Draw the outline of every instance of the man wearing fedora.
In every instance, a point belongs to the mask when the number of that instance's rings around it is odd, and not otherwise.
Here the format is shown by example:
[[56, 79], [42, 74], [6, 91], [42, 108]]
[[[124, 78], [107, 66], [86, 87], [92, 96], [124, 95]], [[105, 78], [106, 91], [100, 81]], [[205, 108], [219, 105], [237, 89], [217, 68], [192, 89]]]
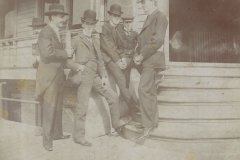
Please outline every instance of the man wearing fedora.
[[102, 57], [100, 49], [100, 45], [95, 37], [92, 36], [92, 33], [97, 22], [96, 16], [96, 12], [92, 10], [86, 10], [82, 18], [83, 33], [79, 33], [79, 34], [73, 41], [73, 48], [75, 52], [75, 60], [67, 60], [67, 68], [70, 68], [73, 72], [73, 76], [77, 75], [78, 79], [74, 81], [78, 87], [77, 92], [77, 102], [76, 111], [74, 119], [73, 141], [84, 146], [90, 147], [93, 145], [85, 139], [85, 123], [88, 107], [90, 95], [92, 90], [105, 97], [109, 105], [112, 124], [113, 128], [117, 130], [128, 123], [131, 119], [129, 116], [124, 119], [120, 119], [118, 104], [118, 98], [116, 93], [112, 89], [108, 87], [108, 79], [107, 74]]
[[136, 50], [136, 55], [134, 59], [135, 64], [140, 65], [142, 68], [141, 76], [138, 90], [142, 120], [141, 126], [135, 126], [138, 127], [143, 127], [142, 135], [138, 138], [139, 140], [144, 139], [148, 137], [150, 132], [157, 128], [158, 124], [159, 115], [158, 114], [157, 87], [156, 82], [156, 76], [158, 72], [166, 68], [165, 62], [165, 58], [163, 50], [163, 46], [167, 27], [168, 25], [168, 21], [165, 15], [157, 9], [157, 0], [140, 0], [137, 2], [141, 2], [143, 10], [148, 16], [144, 23], [143, 27], [138, 37], [138, 46]]
[[[47, 25], [42, 18], [38, 17], [37, 18], [33, 18], [32, 20], [32, 24], [28, 26], [33, 28], [33, 34], [38, 36], [41, 30]], [[39, 60], [40, 62], [40, 57], [39, 52], [36, 52], [36, 48], [37, 42], [33, 42], [35, 43], [32, 43], [32, 52], [34, 56], [35, 54], [36, 58], [36, 59], [34, 63], [33, 64], [33, 68], [36, 69], [38, 68]], [[41, 136], [43, 132], [42, 130], [42, 126], [38, 126], [37, 131], [35, 135], [37, 136]], [[41, 118], [42, 116], [42, 104], [40, 100], [40, 104], [39, 104], [41, 112], [40, 113]], [[42, 122], [39, 123], [42, 124]]]
[[49, 11], [44, 14], [49, 17], [50, 22], [44, 29], [43, 28], [39, 34], [37, 45], [37, 51], [39, 53], [41, 60], [38, 67], [36, 81], [35, 96], [38, 100], [41, 96], [43, 100], [43, 146], [46, 150], [51, 151], [53, 150], [53, 140], [64, 139], [69, 138], [69, 135], [63, 135], [62, 126], [62, 97], [64, 76], [64, 72], [63, 68], [65, 65], [68, 57], [71, 57], [73, 53], [63, 49], [63, 46], [60, 41], [59, 28], [62, 27], [65, 15], [68, 15], [68, 13], [64, 12], [64, 6], [59, 4], [53, 4], [49, 6]]
[[103, 59], [106, 64], [106, 66], [112, 75], [118, 86], [120, 90], [120, 96], [121, 100], [125, 101], [127, 105], [132, 107], [133, 108], [138, 106], [138, 101], [134, 99], [131, 93], [130, 93], [128, 84], [124, 75], [123, 70], [126, 69], [127, 64], [126, 63], [126, 59], [120, 56], [124, 53], [124, 50], [122, 50], [118, 49], [117, 43], [118, 39], [117, 27], [120, 22], [122, 13], [123, 13], [121, 10], [121, 6], [117, 5], [118, 4], [114, 4], [110, 6], [110, 10], [108, 12], [110, 17], [110, 21], [104, 25], [103, 25], [102, 29], [102, 33], [100, 37], [100, 41], [102, 53], [103, 55]]

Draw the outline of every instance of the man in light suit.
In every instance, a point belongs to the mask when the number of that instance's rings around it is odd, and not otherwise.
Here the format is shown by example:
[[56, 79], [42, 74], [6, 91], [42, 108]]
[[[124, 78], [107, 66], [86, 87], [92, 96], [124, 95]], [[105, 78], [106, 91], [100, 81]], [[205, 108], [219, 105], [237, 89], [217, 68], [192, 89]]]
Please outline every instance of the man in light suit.
[[79, 34], [72, 42], [73, 48], [75, 52], [75, 60], [68, 60], [66, 66], [71, 69], [71, 73], [69, 76], [70, 80], [77, 86], [77, 99], [76, 112], [74, 118], [74, 123], [73, 140], [74, 142], [84, 146], [90, 147], [93, 145], [85, 139], [85, 124], [86, 116], [88, 108], [89, 100], [92, 90], [105, 97], [109, 105], [110, 110], [110, 114], [113, 128], [118, 131], [123, 126], [130, 122], [131, 118], [129, 117], [125, 117], [121, 120], [120, 117], [118, 102], [118, 97], [116, 93], [108, 86], [108, 79], [107, 74], [100, 50], [100, 43], [92, 35], [93, 30], [98, 20], [96, 18], [96, 12], [92, 10], [85, 10], [83, 17], [81, 17], [83, 29], [83, 33], [79, 33]]
[[168, 25], [168, 21], [165, 15], [157, 9], [157, 0], [140, 0], [137, 2], [141, 2], [144, 11], [148, 16], [139, 35], [138, 40], [138, 46], [136, 50], [136, 55], [134, 58], [135, 63], [143, 68], [142, 70], [139, 87], [138, 89], [139, 93], [139, 97], [140, 105], [142, 120], [142, 127], [144, 128], [142, 134], [138, 139], [143, 139], [148, 137], [150, 132], [157, 128], [158, 124], [158, 105], [157, 96], [156, 75], [160, 70], [165, 70], [166, 67], [165, 62], [165, 57], [163, 51], [163, 47], [166, 30]]
[[39, 52], [40, 58], [41, 60], [38, 67], [36, 80], [35, 97], [37, 99], [43, 99], [43, 146], [48, 152], [53, 150], [52, 144], [53, 140], [61, 139], [65, 139], [71, 137], [68, 135], [63, 135], [62, 126], [62, 98], [64, 75], [64, 71], [63, 69], [66, 63], [68, 57], [72, 57], [72, 51], [70, 53], [63, 49], [63, 46], [60, 41], [59, 29], [63, 24], [64, 16], [69, 14], [64, 11], [64, 6], [59, 4], [53, 4], [49, 6], [49, 11], [44, 14], [49, 16], [50, 22], [44, 29], [42, 29], [39, 35], [37, 45], [36, 52]]

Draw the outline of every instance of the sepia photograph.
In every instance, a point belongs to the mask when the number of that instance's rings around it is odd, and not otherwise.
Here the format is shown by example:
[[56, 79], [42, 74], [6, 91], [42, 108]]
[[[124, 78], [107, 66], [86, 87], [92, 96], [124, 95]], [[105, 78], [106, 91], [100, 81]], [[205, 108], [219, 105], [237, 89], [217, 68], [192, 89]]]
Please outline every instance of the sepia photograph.
[[240, 160], [240, 9], [240, 0], [61, 0], [0, 0], [0, 160], [180, 160]]

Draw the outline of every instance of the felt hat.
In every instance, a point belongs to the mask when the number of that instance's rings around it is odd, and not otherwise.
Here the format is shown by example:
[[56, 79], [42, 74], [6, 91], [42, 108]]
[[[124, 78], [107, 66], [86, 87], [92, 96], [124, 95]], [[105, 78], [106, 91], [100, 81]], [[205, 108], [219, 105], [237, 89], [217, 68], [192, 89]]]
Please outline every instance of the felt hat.
[[49, 7], [49, 11], [45, 12], [44, 15], [49, 16], [53, 14], [57, 14], [70, 15], [64, 11], [64, 6], [60, 4], [51, 4]]
[[45, 21], [41, 18], [37, 17], [38, 18], [33, 18], [32, 21], [32, 25], [27, 25], [30, 27], [37, 27], [46, 26], [47, 24], [43, 22]]
[[92, 10], [85, 10], [83, 16], [82, 18], [81, 16], [81, 20], [85, 22], [92, 23], [97, 23], [98, 21], [96, 18], [96, 12]]
[[132, 15], [123, 15], [122, 17], [123, 21], [127, 21], [132, 22], [134, 18]]
[[121, 11], [121, 6], [117, 4], [114, 4], [110, 6], [110, 10], [107, 12], [110, 14], [120, 15], [124, 12]]

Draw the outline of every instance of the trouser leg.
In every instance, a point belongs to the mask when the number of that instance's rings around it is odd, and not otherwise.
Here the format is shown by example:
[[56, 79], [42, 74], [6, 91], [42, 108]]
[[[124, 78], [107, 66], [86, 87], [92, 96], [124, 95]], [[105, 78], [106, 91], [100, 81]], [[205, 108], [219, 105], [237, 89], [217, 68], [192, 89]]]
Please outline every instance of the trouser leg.
[[153, 68], [143, 68], [143, 69], [140, 80], [139, 89], [138, 87], [139, 95], [139, 99], [141, 112], [142, 120], [142, 125], [145, 127], [154, 127], [158, 126], [158, 112], [157, 93], [157, 87], [155, 83], [155, 78], [157, 73], [155, 69]]
[[122, 96], [128, 105], [135, 105], [138, 103], [134, 101], [131, 95], [127, 86], [126, 78], [125, 77], [122, 70], [121, 70], [117, 64], [111, 61], [110, 61], [107, 66], [114, 78], [120, 90], [120, 94], [122, 94]]
[[82, 79], [80, 85], [78, 86], [77, 93], [77, 102], [75, 114], [74, 119], [74, 123], [73, 140], [74, 142], [78, 142], [84, 139], [85, 139], [85, 124], [86, 116], [88, 108], [89, 100], [92, 88], [92, 85], [95, 73], [90, 69], [87, 67], [86, 66], [82, 74]]
[[56, 108], [58, 93], [59, 89], [57, 85], [54, 83], [52, 83], [46, 90], [43, 97], [44, 100], [43, 105], [43, 142], [43, 147], [52, 146], [53, 137], [54, 131], [54, 126], [56, 114], [57, 106]]
[[117, 128], [119, 125], [120, 116], [118, 102], [118, 97], [117, 95], [110, 87], [105, 90], [104, 90], [102, 86], [101, 79], [99, 76], [97, 76], [94, 78], [93, 87], [93, 91], [97, 92], [98, 93], [104, 97], [105, 97], [109, 105], [110, 110], [110, 114], [113, 128]]

